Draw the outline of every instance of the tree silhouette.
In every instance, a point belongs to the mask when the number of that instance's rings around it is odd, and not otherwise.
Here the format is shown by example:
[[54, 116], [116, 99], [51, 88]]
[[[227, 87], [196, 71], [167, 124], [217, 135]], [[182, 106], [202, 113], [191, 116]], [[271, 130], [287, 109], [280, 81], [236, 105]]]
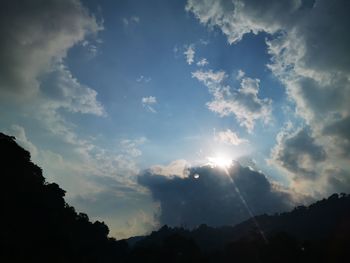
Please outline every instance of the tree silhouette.
[[3, 252], [0, 257], [0, 262], [120, 262], [126, 254], [128, 248], [125, 241], [117, 241], [108, 237], [108, 227], [102, 222], [90, 222], [86, 214], [76, 212], [74, 208], [68, 205], [64, 200], [65, 192], [55, 183], [47, 183], [40, 168], [31, 162], [29, 152], [17, 145], [14, 138], [0, 133], [1, 187], [0, 196], [2, 213], [1, 220], [1, 248]]

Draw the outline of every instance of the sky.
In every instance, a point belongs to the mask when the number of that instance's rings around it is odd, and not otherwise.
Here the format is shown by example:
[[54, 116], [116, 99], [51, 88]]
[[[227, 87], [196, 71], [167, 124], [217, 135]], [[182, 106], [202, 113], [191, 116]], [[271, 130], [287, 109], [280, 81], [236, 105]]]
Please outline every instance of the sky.
[[[66, 201], [95, 220], [102, 220], [110, 227], [110, 235], [118, 239], [148, 233], [164, 224], [195, 227], [202, 223], [216, 226], [238, 223], [254, 214], [281, 212], [337, 192], [350, 192], [350, 33], [349, 0], [266, 0], [183, 0], [115, 1], [52, 0], [22, 1], [5, 1], [0, 14], [0, 131], [16, 137], [18, 143], [31, 152], [32, 160], [42, 168], [48, 182], [57, 182], [66, 192]], [[229, 168], [226, 161], [234, 160]]]

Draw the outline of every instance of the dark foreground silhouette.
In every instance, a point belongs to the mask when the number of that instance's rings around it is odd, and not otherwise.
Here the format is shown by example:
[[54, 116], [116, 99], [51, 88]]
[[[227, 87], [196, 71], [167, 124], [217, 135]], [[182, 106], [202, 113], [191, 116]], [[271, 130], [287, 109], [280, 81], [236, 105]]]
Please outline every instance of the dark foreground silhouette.
[[127, 245], [125, 241], [117, 241], [107, 236], [109, 231], [107, 226], [102, 222], [90, 222], [88, 216], [82, 213], [77, 213], [73, 207], [68, 205], [64, 200], [65, 191], [54, 183], [47, 183], [42, 175], [42, 170], [30, 161], [30, 153], [16, 144], [14, 138], [0, 133], [1, 186], [0, 194], [1, 210], [1, 219], [0, 262], [117, 262], [123, 259], [127, 251]]
[[339, 195], [335, 194], [308, 207], [301, 206], [288, 213], [277, 214], [272, 216], [262, 215], [232, 227], [212, 228], [204, 225], [192, 230], [181, 228], [170, 228], [165, 226], [145, 237], [139, 237], [118, 241], [108, 237], [108, 227], [102, 222], [90, 222], [86, 214], [78, 213], [64, 201], [65, 192], [57, 184], [45, 182], [41, 169], [30, 161], [30, 153], [16, 144], [14, 138], [0, 133], [1, 186], [0, 197], [1, 203], [0, 262], [270, 262], [350, 262], [350, 195], [343, 194]]

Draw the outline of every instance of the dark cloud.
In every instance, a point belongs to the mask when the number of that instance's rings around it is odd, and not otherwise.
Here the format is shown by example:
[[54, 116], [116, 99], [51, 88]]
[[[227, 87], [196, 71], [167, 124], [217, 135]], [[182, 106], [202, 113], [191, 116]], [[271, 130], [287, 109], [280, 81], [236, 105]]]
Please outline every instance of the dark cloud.
[[[150, 170], [146, 171], [138, 177], [138, 182], [150, 190], [154, 199], [160, 203], [161, 212], [159, 220], [161, 224], [176, 225], [185, 225], [191, 227], [204, 223], [214, 226], [227, 225], [235, 224], [249, 218], [249, 214], [241, 199], [241, 197], [245, 200], [249, 208], [253, 214], [272, 213], [287, 210], [292, 206], [291, 198], [289, 194], [279, 190], [262, 174], [247, 167], [243, 167], [237, 161], [229, 170], [229, 177], [225, 174], [224, 170], [207, 166], [190, 168], [188, 177], [183, 178], [176, 176], [166, 176], [152, 173]], [[235, 186], [239, 189], [240, 195], [237, 193]]]
[[54, 0], [24, 1], [13, 0], [3, 2], [0, 11], [0, 34], [2, 37], [0, 44], [0, 90], [18, 94], [19, 92], [27, 94], [36, 93], [40, 87], [37, 78], [44, 73], [51, 69], [52, 63], [65, 57], [68, 49], [84, 39], [87, 35], [97, 33], [101, 28], [94, 17], [90, 15], [87, 9], [78, 0]]
[[345, 157], [348, 157], [350, 154], [350, 116], [343, 118], [336, 121], [332, 123], [324, 128], [323, 133], [324, 134], [331, 137], [332, 138], [335, 145], [337, 145], [340, 150], [340, 154]]
[[273, 149], [272, 153], [272, 157], [275, 162], [280, 166], [295, 174], [298, 180], [298, 177], [310, 179], [314, 178], [316, 176], [315, 163], [321, 162], [326, 160], [326, 153], [322, 146], [317, 144], [314, 139], [306, 128], [303, 128], [294, 133], [282, 132], [278, 140], [277, 146]]
[[328, 168], [330, 169], [326, 169], [325, 174], [327, 175], [329, 187], [329, 193], [339, 192], [340, 193], [349, 193], [350, 191], [350, 173], [347, 171], [343, 169], [335, 168]]

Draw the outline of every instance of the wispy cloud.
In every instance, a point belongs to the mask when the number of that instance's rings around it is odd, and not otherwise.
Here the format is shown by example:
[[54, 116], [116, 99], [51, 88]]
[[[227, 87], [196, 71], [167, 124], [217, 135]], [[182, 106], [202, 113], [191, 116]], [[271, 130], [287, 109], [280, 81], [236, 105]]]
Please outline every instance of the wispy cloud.
[[220, 131], [215, 133], [215, 138], [213, 138], [217, 141], [231, 145], [232, 145], [236, 146], [244, 143], [248, 143], [248, 140], [241, 138], [236, 133], [229, 129], [225, 130], [227, 131]]
[[122, 18], [122, 22], [126, 27], [134, 24], [138, 24], [140, 22], [140, 18], [137, 16], [129, 16], [131, 17], [126, 17]]
[[201, 67], [205, 66], [209, 64], [208, 60], [205, 58], [203, 58], [199, 60], [196, 64], [197, 66], [201, 66]]
[[144, 75], [140, 75], [136, 80], [136, 82], [143, 83], [147, 83], [151, 81], [152, 80], [151, 77], [145, 77]]
[[150, 97], [143, 97], [141, 101], [143, 106], [144, 107], [150, 111], [150, 112], [155, 113], [156, 113], [156, 111], [153, 107], [157, 102], [157, 101], [156, 97], [152, 96], [148, 96]]
[[190, 65], [194, 62], [195, 50], [194, 45], [192, 44], [187, 47], [188, 48], [184, 51], [185, 59], [186, 57], [186, 62]]

